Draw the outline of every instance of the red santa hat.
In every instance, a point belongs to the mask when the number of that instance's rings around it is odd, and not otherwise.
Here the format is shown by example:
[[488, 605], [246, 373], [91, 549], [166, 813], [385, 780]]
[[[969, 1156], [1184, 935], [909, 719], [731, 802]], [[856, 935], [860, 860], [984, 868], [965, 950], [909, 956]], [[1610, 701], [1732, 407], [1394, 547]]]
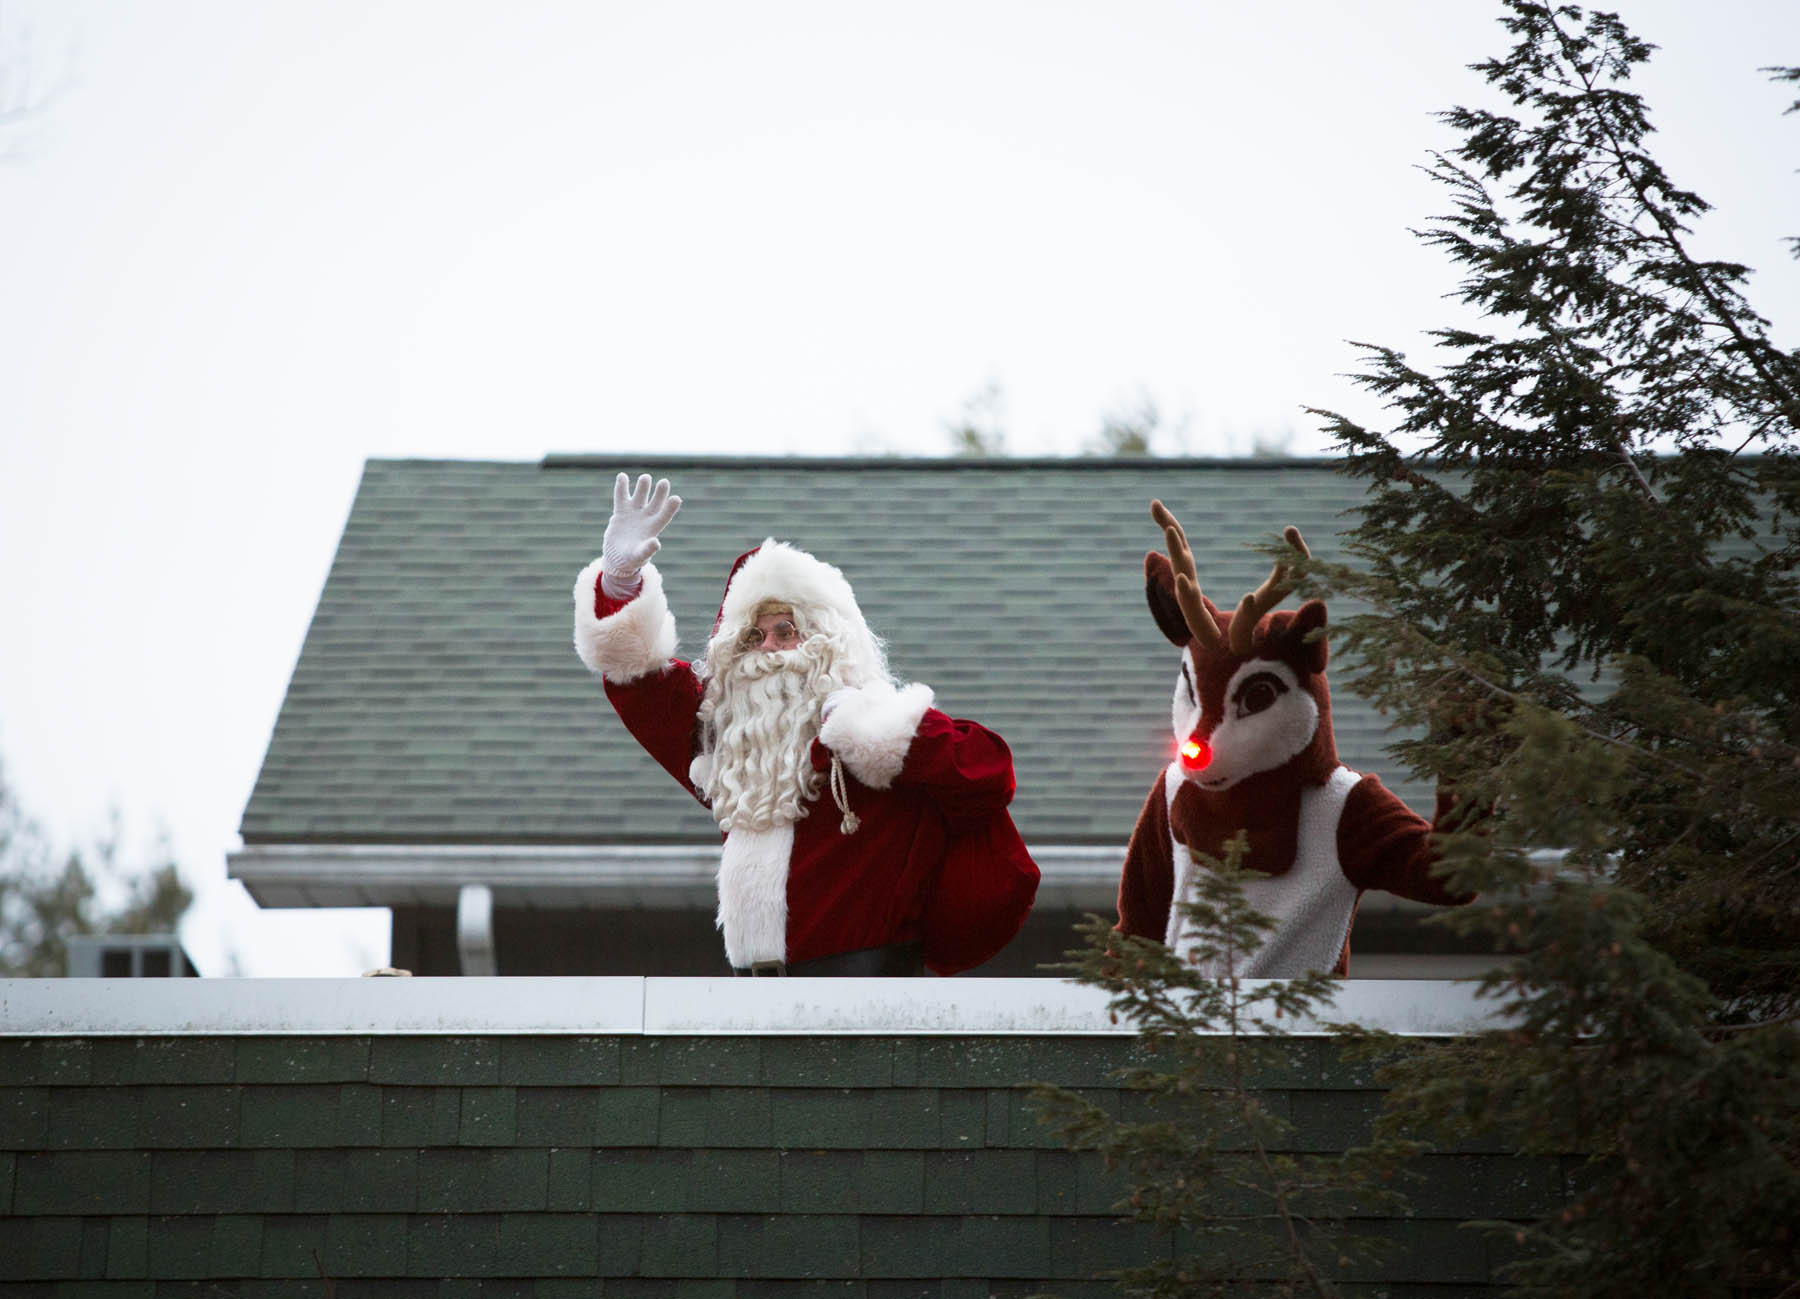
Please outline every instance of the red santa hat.
[[867, 624], [848, 581], [839, 569], [796, 547], [770, 538], [754, 549], [739, 556], [732, 567], [707, 650], [709, 658], [753, 624], [760, 606], [776, 601], [792, 608], [803, 633], [822, 632], [836, 640], [840, 654], [838, 673], [846, 685], [858, 686], [890, 681], [883, 644]]

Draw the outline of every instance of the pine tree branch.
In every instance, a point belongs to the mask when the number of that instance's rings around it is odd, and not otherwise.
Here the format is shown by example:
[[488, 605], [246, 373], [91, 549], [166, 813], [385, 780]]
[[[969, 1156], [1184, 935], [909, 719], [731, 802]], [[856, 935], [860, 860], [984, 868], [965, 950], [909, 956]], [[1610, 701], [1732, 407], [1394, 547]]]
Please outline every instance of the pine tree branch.
[[[1710, 282], [1679, 237], [1681, 228], [1651, 197], [1607, 115], [1593, 112], [1590, 116], [1607, 138], [1619, 173], [1631, 187], [1642, 211], [1655, 223], [1661, 234], [1661, 242], [1678, 260], [1691, 277], [1691, 292], [1696, 292], [1707, 302], [1716, 323], [1730, 333], [1745, 360], [1750, 364], [1792, 427], [1800, 428], [1800, 401], [1768, 368], [1762, 353], [1768, 346], [1766, 340], [1752, 339], [1745, 333], [1735, 314], [1719, 299]], [[1546, 5], [1545, 16], [1562, 47], [1565, 58], [1577, 69], [1584, 91], [1583, 104], [1591, 102], [1600, 93], [1593, 72], [1583, 67], [1573, 51], [1571, 40], [1558, 23], [1555, 7]]]
[[1782, 417], [1777, 413], [1771, 413], [1756, 424], [1745, 438], [1730, 454], [1734, 457], [1741, 454], [1750, 443], [1763, 436], [1777, 419]]
[[1753, 1032], [1780, 1027], [1800, 1022], [1800, 1008], [1779, 1017], [1743, 1024], [1710, 1026], [1703, 1031], [1708, 1036], [1721, 1036]]
[[[1408, 623], [1401, 623], [1403, 632], [1425, 647], [1436, 657], [1453, 665], [1461, 674], [1493, 695], [1515, 704], [1542, 707], [1541, 703], [1527, 695], [1507, 688], [1489, 679], [1459, 657], [1427, 638], [1415, 627]], [[1603, 744], [1619, 748], [1634, 755], [1657, 761], [1697, 782], [1705, 780], [1704, 773], [1670, 758], [1667, 754], [1598, 731], [1563, 713], [1566, 722], [1577, 732]], [[1398, 621], [1401, 616], [1389, 606], [1384, 610]], [[1382, 608], [1380, 602], [1371, 602]]]
[[[1770, 79], [1777, 82], [1800, 82], [1800, 66], [1791, 66], [1772, 65], [1761, 67], [1757, 70], [1771, 75]], [[1800, 99], [1796, 99], [1788, 108], [1783, 110], [1783, 116], [1800, 112]]]
[[1320, 1273], [1312, 1261], [1299, 1232], [1288, 1198], [1285, 1180], [1275, 1168], [1255, 1118], [1243, 1071], [1243, 1047], [1240, 1031], [1244, 997], [1236, 977], [1229, 980], [1227, 1001], [1231, 1048], [1228, 1058], [1232, 1087], [1238, 1102], [1239, 1116], [1245, 1130], [1250, 1136], [1257, 1161], [1263, 1171], [1288, 1244], [1290, 1256], [1303, 1271], [1315, 1294], [1322, 1299], [1337, 1299], [1338, 1291]]
[[[1800, 831], [1796, 831], [1747, 863], [1746, 869], [1753, 868], [1800, 839]], [[1788, 868], [1777, 873], [1775, 878], [1784, 878], [1800, 870], [1800, 859], [1796, 859]]]
[[1661, 503], [1629, 452], [1623, 441], [1615, 437], [1611, 448], [1628, 470], [1636, 485], [1645, 499], [1660, 508]]

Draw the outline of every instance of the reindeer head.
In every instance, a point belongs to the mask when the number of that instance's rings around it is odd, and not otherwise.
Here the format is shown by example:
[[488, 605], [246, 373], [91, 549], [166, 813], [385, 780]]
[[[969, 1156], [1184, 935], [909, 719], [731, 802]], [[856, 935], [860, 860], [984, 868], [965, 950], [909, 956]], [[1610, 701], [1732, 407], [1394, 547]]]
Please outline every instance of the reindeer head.
[[[1148, 552], [1145, 563], [1147, 601], [1160, 630], [1184, 652], [1172, 704], [1172, 721], [1183, 776], [1211, 793], [1229, 790], [1254, 776], [1277, 771], [1300, 784], [1323, 784], [1337, 764], [1326, 678], [1325, 604], [1313, 599], [1294, 611], [1271, 612], [1292, 587], [1280, 562], [1257, 590], [1245, 596], [1233, 612], [1223, 612], [1200, 591], [1192, 555], [1180, 524], [1160, 501], [1152, 501], [1151, 515], [1164, 532], [1168, 554]], [[1310, 555], [1298, 530], [1290, 525], [1283, 536], [1300, 558]]]

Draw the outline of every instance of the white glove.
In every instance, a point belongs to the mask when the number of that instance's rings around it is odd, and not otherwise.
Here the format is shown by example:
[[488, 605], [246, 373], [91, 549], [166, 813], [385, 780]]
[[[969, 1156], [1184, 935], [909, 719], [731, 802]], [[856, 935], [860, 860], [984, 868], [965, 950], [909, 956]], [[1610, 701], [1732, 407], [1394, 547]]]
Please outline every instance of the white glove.
[[604, 532], [602, 558], [602, 582], [607, 594], [614, 598], [621, 598], [635, 593], [639, 586], [638, 571], [661, 549], [658, 535], [676, 515], [682, 503], [681, 498], [670, 494], [670, 485], [667, 479], [658, 480], [652, 490], [650, 475], [641, 475], [634, 490], [630, 487], [628, 474], [620, 473], [615, 481], [613, 513]]

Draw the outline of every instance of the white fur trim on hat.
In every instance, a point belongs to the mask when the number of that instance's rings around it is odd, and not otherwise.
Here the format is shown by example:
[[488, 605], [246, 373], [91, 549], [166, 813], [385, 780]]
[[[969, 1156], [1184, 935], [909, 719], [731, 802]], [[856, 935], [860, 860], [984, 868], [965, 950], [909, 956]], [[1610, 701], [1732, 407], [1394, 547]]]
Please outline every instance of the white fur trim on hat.
[[821, 727], [819, 739], [861, 783], [875, 789], [887, 789], [898, 776], [924, 713], [933, 706], [934, 692], [927, 686], [916, 682], [899, 689], [882, 683], [845, 692]]
[[787, 917], [786, 885], [794, 837], [792, 821], [762, 830], [733, 830], [724, 840], [719, 871], [717, 924], [722, 932], [727, 958], [732, 966], [743, 969], [761, 961], [785, 961]]
[[860, 685], [887, 679], [885, 653], [862, 613], [849, 583], [840, 570], [789, 544], [769, 538], [745, 560], [730, 579], [721, 607], [714, 642], [734, 636], [753, 622], [757, 608], [765, 601], [779, 601], [793, 607], [803, 624], [812, 623], [807, 631], [820, 630], [820, 621], [829, 618], [840, 641], [843, 659], [835, 666], [845, 684]]
[[581, 571], [574, 586], [574, 644], [579, 657], [588, 668], [614, 683], [623, 684], [661, 670], [673, 657], [677, 643], [675, 623], [663, 592], [661, 577], [653, 564], [646, 564], [641, 571], [642, 586], [637, 596], [622, 608], [602, 619], [595, 615], [596, 589], [602, 565], [598, 558]]
[[850, 584], [840, 570], [787, 543], [768, 538], [739, 568], [731, 579], [721, 607], [721, 628], [731, 628], [750, 625], [755, 608], [764, 600], [776, 600], [831, 609], [847, 621], [862, 623], [862, 616]]

